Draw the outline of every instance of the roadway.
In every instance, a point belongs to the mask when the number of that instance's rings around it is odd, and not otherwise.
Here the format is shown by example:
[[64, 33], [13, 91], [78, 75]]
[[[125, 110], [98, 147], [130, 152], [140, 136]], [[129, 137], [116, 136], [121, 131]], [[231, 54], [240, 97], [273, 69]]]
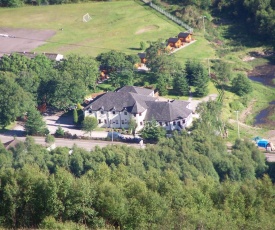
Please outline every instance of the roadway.
[[266, 159], [268, 162], [275, 162], [275, 153], [265, 153]]
[[[94, 149], [97, 146], [102, 148], [112, 144], [112, 142], [110, 141], [90, 140], [74, 139], [55, 138], [55, 143], [56, 147], [66, 147], [71, 148], [74, 144], [89, 151]], [[133, 147], [137, 148], [141, 148], [142, 147], [138, 144], [129, 143], [117, 142], [113, 142], [114, 145], [124, 145]], [[14, 137], [12, 136], [0, 135], [0, 139], [2, 143], [5, 143], [14, 139]], [[33, 137], [36, 143], [41, 145], [46, 146], [45, 138], [43, 137]], [[25, 137], [17, 137], [15, 138], [21, 141], [25, 141]]]

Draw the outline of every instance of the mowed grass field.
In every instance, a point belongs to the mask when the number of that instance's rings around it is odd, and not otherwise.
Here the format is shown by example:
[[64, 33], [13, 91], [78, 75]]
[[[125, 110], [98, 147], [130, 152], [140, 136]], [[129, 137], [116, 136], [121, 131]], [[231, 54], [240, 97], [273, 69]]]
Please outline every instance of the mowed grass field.
[[[165, 39], [176, 36], [180, 32], [185, 30], [176, 24], [157, 13], [153, 9], [133, 1], [121, 1], [117, 2], [103, 2], [45, 6], [28, 6], [20, 8], [0, 8], [0, 27], [8, 28], [48, 29], [56, 31], [56, 35], [54, 36], [44, 45], [35, 49], [35, 51], [42, 52], [52, 52], [64, 54], [74, 53], [86, 55], [96, 56], [100, 53], [115, 50], [130, 54], [134, 54], [140, 52], [138, 49], [141, 41], [155, 41], [160, 38]], [[212, 58], [216, 55], [214, 51], [203, 37], [197, 36], [198, 41], [175, 54], [182, 63], [188, 58]], [[82, 16], [87, 13], [91, 14], [92, 20], [86, 23], [82, 22]]]

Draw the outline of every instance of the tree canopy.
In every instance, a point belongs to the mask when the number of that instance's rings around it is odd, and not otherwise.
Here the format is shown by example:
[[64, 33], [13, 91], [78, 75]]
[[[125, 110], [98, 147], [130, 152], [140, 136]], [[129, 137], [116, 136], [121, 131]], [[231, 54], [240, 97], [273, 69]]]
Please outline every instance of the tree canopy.
[[232, 81], [232, 91], [238, 95], [241, 96], [243, 96], [247, 94], [252, 92], [253, 90], [252, 85], [248, 77], [243, 74], [238, 74]]
[[16, 83], [14, 75], [2, 72], [0, 72], [0, 93], [1, 91], [0, 98], [0, 126], [3, 128], [10, 124], [11, 122], [15, 121], [16, 118], [19, 117], [23, 116], [27, 109], [33, 106], [34, 106], [34, 104], [32, 100], [30, 95], [26, 92]]
[[94, 117], [93, 117], [87, 116], [89, 117], [85, 117], [83, 121], [82, 128], [86, 133], [90, 133], [90, 137], [91, 137], [92, 131], [98, 126], [98, 122], [96, 118]]

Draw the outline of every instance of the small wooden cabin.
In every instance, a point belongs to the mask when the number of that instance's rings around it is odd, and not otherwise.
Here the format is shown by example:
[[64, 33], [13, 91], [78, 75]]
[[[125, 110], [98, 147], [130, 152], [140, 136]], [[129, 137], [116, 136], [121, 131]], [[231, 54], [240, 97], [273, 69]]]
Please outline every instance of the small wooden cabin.
[[182, 43], [187, 42], [185, 43], [190, 43], [192, 40], [192, 34], [188, 32], [182, 32], [178, 34], [178, 38], [180, 39]]
[[146, 53], [138, 53], [138, 55], [142, 64], [145, 64], [146, 62]]
[[175, 48], [179, 48], [181, 45], [181, 40], [178, 38], [169, 38], [168, 41], [167, 46], [174, 47]]
[[109, 79], [109, 77], [107, 71], [108, 70], [101, 70], [99, 78], [100, 81], [104, 81], [108, 79]]

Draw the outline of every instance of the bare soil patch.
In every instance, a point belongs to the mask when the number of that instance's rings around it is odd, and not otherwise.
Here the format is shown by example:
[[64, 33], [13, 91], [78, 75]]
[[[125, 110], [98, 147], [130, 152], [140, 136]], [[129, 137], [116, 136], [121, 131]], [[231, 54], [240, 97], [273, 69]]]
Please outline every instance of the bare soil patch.
[[0, 36], [0, 57], [4, 55], [5, 54], [9, 54], [14, 52], [18, 52], [31, 51], [39, 46], [40, 46], [46, 43], [48, 39], [55, 35], [56, 32], [52, 30], [42, 30], [26, 29], [20, 28], [21, 29], [6, 28], [2, 28], [4, 27], [0, 28], [0, 34], [6, 34], [10, 36], [8, 37], [4, 37]]
[[160, 27], [156, 25], [151, 25], [146, 27], [145, 27], [137, 31], [135, 34], [141, 34], [149, 31], [156, 30]]
[[239, 117], [239, 121], [241, 122], [245, 122], [246, 117], [250, 115], [252, 112], [253, 107], [255, 102], [255, 100], [252, 100], [249, 104], [247, 108], [243, 111], [242, 112]]
[[263, 65], [255, 67], [252, 71], [248, 73], [249, 78], [254, 81], [260, 82], [265, 85], [271, 86], [275, 86], [273, 81], [272, 81], [275, 77], [275, 65], [267, 64], [265, 65]]

